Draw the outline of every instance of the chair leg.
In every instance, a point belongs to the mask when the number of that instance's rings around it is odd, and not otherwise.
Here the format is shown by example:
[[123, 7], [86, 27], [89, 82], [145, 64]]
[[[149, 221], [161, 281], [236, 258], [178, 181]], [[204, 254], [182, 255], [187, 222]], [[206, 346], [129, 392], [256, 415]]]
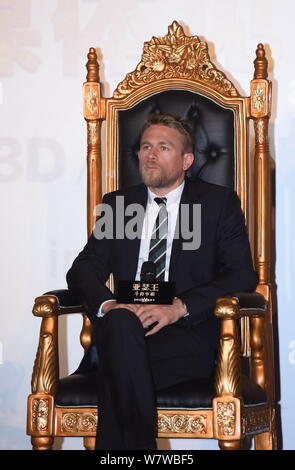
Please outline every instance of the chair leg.
[[252, 444], [252, 436], [245, 436], [242, 441], [241, 450], [251, 450]]
[[227, 441], [219, 440], [218, 442], [220, 450], [241, 450], [242, 446], [242, 441], [240, 440]]
[[95, 450], [95, 444], [96, 438], [94, 437], [85, 437], [83, 438], [83, 442], [85, 449], [86, 450]]
[[52, 450], [52, 446], [54, 441], [54, 439], [52, 436], [40, 437], [32, 436], [31, 439], [33, 450]]
[[254, 436], [254, 445], [256, 450], [275, 450], [275, 441], [274, 436], [272, 432], [266, 432], [264, 433], [258, 434]]
[[281, 443], [280, 439], [281, 435], [280, 410], [279, 405], [274, 405], [270, 408], [270, 412], [269, 427], [270, 431], [258, 434], [254, 436], [254, 444], [256, 450], [277, 450]]

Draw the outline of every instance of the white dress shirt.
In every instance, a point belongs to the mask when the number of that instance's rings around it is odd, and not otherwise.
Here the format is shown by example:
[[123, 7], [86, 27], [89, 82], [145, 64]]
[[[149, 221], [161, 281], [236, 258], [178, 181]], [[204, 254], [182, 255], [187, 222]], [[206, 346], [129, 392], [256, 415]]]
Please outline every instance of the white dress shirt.
[[[135, 280], [140, 280], [140, 276], [142, 264], [149, 259], [149, 249], [151, 236], [159, 210], [159, 206], [154, 199], [158, 196], [148, 188], [148, 200], [143, 224], [137, 270]], [[161, 196], [167, 198], [166, 206], [168, 214], [168, 231], [167, 236], [166, 259], [164, 281], [169, 281], [169, 270], [172, 246], [173, 242], [176, 225], [178, 214], [179, 205], [184, 185], [184, 181], [182, 184], [165, 195]]]

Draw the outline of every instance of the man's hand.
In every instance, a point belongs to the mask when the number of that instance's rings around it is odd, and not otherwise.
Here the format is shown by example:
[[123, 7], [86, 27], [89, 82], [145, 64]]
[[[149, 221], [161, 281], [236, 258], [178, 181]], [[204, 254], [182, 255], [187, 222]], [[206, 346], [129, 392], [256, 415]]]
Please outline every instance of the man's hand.
[[153, 304], [126, 304], [118, 303], [114, 300], [111, 300], [105, 303], [101, 312], [105, 314], [112, 309], [125, 308], [133, 312], [140, 320], [144, 328], [147, 328], [153, 324], [158, 323], [151, 330], [147, 332], [145, 336], [148, 336], [156, 333], [165, 326], [176, 322], [187, 313], [182, 301], [176, 297], [171, 305]]
[[148, 336], [156, 333], [166, 325], [174, 323], [184, 316], [186, 312], [186, 308], [184, 307], [183, 302], [176, 297], [171, 305], [149, 304], [140, 305], [136, 305], [137, 308], [134, 312], [140, 320], [144, 328], [146, 328], [157, 322], [157, 323], [151, 330], [147, 332], [145, 336]]
[[123, 308], [130, 310], [134, 313], [135, 313], [138, 308], [138, 305], [134, 304], [127, 304], [119, 303], [115, 300], [112, 300], [105, 302], [102, 308], [102, 313], [105, 314], [110, 310], [114, 309], [118, 309]]

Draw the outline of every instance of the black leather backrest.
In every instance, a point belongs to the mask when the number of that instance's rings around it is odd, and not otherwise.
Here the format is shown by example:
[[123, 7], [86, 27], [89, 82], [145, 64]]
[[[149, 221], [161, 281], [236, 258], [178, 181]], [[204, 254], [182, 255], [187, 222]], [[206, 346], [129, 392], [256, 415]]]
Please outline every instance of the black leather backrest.
[[195, 162], [187, 174], [192, 177], [197, 176], [206, 181], [235, 189], [235, 152], [234, 113], [232, 109], [223, 107], [214, 101], [197, 93], [185, 90], [168, 90], [151, 96], [140, 102], [131, 109], [118, 111], [119, 155], [119, 187], [123, 188], [140, 182], [137, 153], [139, 146], [139, 135], [142, 127], [150, 113], [167, 114], [172, 114], [187, 120], [190, 124], [195, 136]]

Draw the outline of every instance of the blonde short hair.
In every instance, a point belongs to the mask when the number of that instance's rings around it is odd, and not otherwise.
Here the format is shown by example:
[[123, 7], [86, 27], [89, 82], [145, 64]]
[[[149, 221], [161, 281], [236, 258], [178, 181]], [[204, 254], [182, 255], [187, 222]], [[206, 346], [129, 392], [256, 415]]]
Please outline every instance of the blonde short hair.
[[186, 121], [182, 120], [178, 117], [172, 115], [166, 114], [151, 114], [144, 125], [141, 130], [140, 137], [141, 141], [142, 136], [146, 129], [147, 129], [153, 125], [163, 125], [172, 128], [176, 130], [181, 134], [183, 141], [183, 153], [194, 153], [194, 139], [191, 128]]

